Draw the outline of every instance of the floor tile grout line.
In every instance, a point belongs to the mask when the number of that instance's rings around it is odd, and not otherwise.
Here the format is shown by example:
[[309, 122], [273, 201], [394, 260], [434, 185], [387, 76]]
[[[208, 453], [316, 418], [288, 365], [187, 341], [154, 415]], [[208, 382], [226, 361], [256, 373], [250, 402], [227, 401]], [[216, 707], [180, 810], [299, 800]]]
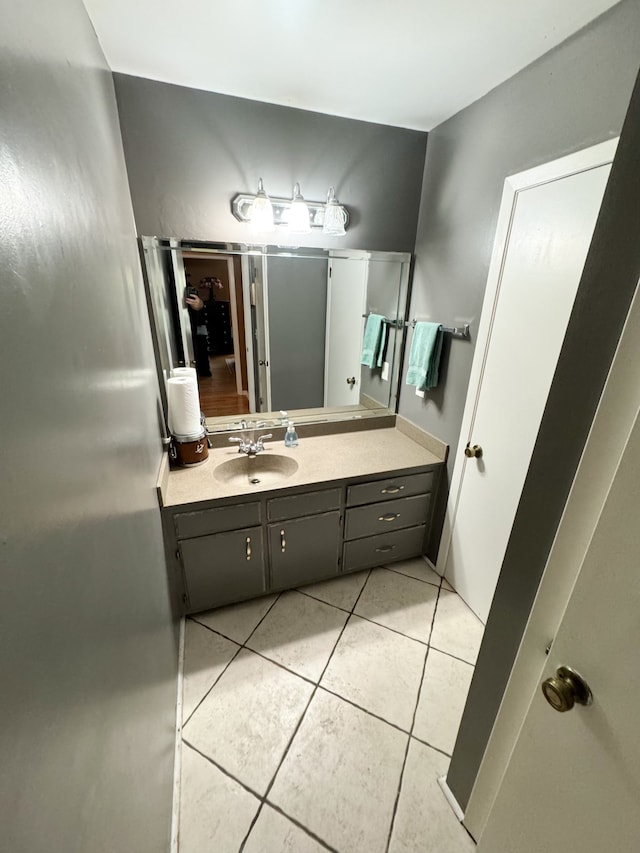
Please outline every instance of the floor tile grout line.
[[439, 588], [441, 585], [440, 579], [437, 582], [425, 580], [424, 578], [419, 578], [401, 571], [399, 569], [395, 569], [391, 566], [385, 566], [378, 567], [386, 570], [391, 571], [397, 574], [416, 580], [422, 583], [426, 583], [432, 586]]
[[469, 661], [459, 656], [447, 651], [437, 647], [430, 643], [429, 645], [430, 649], [439, 653], [447, 656], [465, 664], [475, 669], [476, 664]]
[[[397, 812], [403, 784], [407, 760], [411, 743], [413, 730], [415, 726], [415, 721], [422, 691], [426, 669], [430, 648], [428, 644], [427, 651], [423, 664], [421, 677], [408, 738], [404, 757], [400, 775], [390, 824], [385, 853], [389, 853]], [[429, 642], [433, 633], [441, 590], [442, 585], [440, 584], [432, 617], [429, 635]]]
[[[318, 684], [315, 685], [311, 695], [286, 746], [280, 761], [266, 790], [264, 797], [266, 802], [272, 789], [279, 772], [285, 760], [305, 717], [310, 706], [318, 690], [318, 685], [324, 675], [337, 646], [340, 641], [352, 615], [356, 605], [365, 588], [371, 574], [371, 569], [367, 577], [349, 615], [344, 624], [340, 632], [324, 667], [319, 679]], [[243, 853], [244, 849], [252, 831], [259, 817], [262, 807], [262, 803], [239, 849], [238, 853]]]
[[[209, 688], [202, 697], [186, 720], [182, 721], [181, 729], [183, 732], [185, 727], [205, 700], [240, 653], [245, 648], [244, 644], [237, 644], [237, 642], [226, 637], [208, 626], [201, 623], [192, 618], [193, 622], [234, 643], [239, 647]], [[251, 637], [257, 628], [268, 614], [279, 599], [280, 595], [278, 594], [265, 613], [248, 636], [247, 641]]]
[[400, 726], [369, 710], [329, 688], [319, 683], [318, 687], [325, 692], [341, 700], [372, 717], [390, 726], [405, 735], [410, 735], [409, 729], [405, 729]]
[[320, 837], [304, 826], [301, 822], [294, 818], [278, 805], [267, 799], [266, 795], [262, 795], [243, 782], [215, 760], [188, 741], [182, 741], [188, 748], [199, 755], [232, 781], [238, 785], [255, 798], [261, 807], [265, 804], [279, 813], [332, 853], [340, 853], [336, 849], [332, 847]]
[[449, 758], [451, 758], [452, 754], [447, 752], [443, 749], [421, 738], [414, 734], [410, 734], [410, 738], [431, 749], [436, 751]]
[[319, 836], [305, 826], [298, 820], [287, 813], [282, 808], [265, 797], [264, 800], [264, 804], [265, 804], [283, 816], [292, 823], [303, 831], [310, 837], [326, 849], [332, 853], [339, 853], [338, 850], [330, 845]]

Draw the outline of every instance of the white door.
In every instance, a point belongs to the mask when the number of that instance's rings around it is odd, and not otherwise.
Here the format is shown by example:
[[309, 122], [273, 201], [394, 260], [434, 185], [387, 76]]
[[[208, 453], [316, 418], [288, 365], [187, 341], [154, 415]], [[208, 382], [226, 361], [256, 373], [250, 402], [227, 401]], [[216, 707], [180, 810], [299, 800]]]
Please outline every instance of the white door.
[[[552, 552], [522, 647], [542, 639], [535, 625], [546, 620], [549, 597], [543, 589], [548, 583], [557, 591], [556, 573], [562, 573], [575, 552], [581, 555], [580, 567], [563, 614], [547, 660], [528, 679], [529, 706], [479, 843], [479, 853], [542, 853], [559, 850], [587, 853], [631, 853], [640, 849], [640, 739], [638, 735], [640, 692], [637, 651], [640, 644], [640, 523], [640, 371], [637, 366], [640, 361], [640, 309], [638, 293], [608, 383], [625, 380], [600, 406], [589, 441], [597, 437], [605, 454], [619, 427], [611, 428], [611, 409], [626, 426], [609, 477], [593, 477], [594, 469], [601, 461], [585, 452], [557, 537], [566, 542]], [[560, 714], [547, 703], [539, 686], [554, 675], [559, 666], [570, 666], [583, 676], [593, 694], [593, 703]], [[574, 501], [588, 509], [594, 490], [603, 494], [597, 518], [587, 539], [579, 530], [584, 512], [572, 511]], [[516, 669], [526, 655], [521, 647]]]
[[[331, 258], [329, 268], [325, 355], [325, 406], [341, 406], [358, 405], [360, 396], [360, 361], [362, 350], [362, 331], [364, 327], [363, 315], [365, 308], [368, 264], [363, 260], [351, 260]], [[360, 330], [360, 334], [354, 334], [354, 330]]]
[[254, 370], [257, 381], [256, 386], [256, 412], [271, 412], [271, 386], [270, 363], [268, 288], [268, 281], [266, 269], [266, 262], [264, 258], [254, 259], [251, 299], [253, 314], [253, 334], [255, 346], [255, 361]]
[[[486, 621], [551, 383], [607, 181], [616, 143], [605, 143], [506, 180], [503, 199], [463, 421], [438, 568], [482, 621]], [[482, 457], [467, 458], [464, 453], [466, 443], [482, 447]]]

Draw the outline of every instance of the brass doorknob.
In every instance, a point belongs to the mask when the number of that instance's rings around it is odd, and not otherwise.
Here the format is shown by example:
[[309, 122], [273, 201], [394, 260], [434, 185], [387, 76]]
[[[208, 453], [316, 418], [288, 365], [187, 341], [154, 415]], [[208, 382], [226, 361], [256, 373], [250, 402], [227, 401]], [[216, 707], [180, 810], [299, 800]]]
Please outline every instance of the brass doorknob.
[[476, 445], [471, 446], [468, 442], [464, 452], [467, 458], [481, 458], [483, 454], [482, 446]]
[[576, 702], [586, 706], [592, 704], [593, 700], [592, 692], [583, 678], [569, 666], [561, 666], [556, 671], [556, 675], [543, 681], [541, 688], [547, 702], [558, 712], [565, 712], [571, 710]]

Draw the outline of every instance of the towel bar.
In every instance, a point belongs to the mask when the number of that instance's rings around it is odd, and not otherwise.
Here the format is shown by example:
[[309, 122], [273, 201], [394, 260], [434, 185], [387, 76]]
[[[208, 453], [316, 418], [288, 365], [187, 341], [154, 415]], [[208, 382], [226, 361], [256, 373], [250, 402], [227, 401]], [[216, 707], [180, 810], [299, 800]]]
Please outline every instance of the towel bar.
[[[453, 337], [470, 340], [470, 328], [468, 323], [466, 323], [461, 327], [450, 327], [442, 326], [442, 331], [449, 334]], [[414, 329], [418, 321], [415, 318], [405, 325], [409, 325]]]

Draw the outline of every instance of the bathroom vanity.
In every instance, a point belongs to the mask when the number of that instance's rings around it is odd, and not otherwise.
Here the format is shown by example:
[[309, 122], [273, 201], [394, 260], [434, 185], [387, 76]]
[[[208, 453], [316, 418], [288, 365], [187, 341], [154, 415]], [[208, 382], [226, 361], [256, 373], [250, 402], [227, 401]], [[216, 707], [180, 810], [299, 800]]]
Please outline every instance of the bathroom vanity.
[[207, 460], [196, 467], [160, 472], [159, 491], [170, 580], [178, 613], [192, 613], [422, 554], [430, 530], [436, 493], [447, 448], [429, 437], [423, 442], [415, 430], [413, 439], [396, 427], [308, 437], [302, 434], [298, 448], [285, 448], [282, 440], [265, 443], [265, 450], [253, 460], [238, 453], [233, 445], [212, 450]]

